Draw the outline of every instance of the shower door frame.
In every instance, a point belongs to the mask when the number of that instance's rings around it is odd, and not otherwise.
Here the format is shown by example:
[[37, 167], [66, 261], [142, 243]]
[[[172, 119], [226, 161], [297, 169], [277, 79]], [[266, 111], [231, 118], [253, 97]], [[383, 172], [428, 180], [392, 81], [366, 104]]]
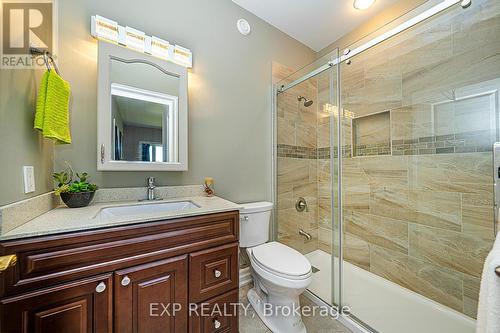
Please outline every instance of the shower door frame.
[[[336, 76], [337, 84], [337, 151], [337, 187], [334, 182], [335, 162], [334, 146], [335, 140], [333, 135], [335, 116], [330, 116], [330, 154], [331, 196], [332, 249], [331, 260], [332, 269], [331, 284], [331, 291], [332, 303], [329, 304], [308, 290], [305, 292], [316, 302], [342, 311], [344, 306], [343, 299], [343, 211], [342, 206], [343, 202], [342, 181], [343, 147], [343, 125], [344, 117], [341, 92], [341, 64], [346, 62], [353, 57], [397, 35], [459, 3], [466, 9], [471, 3], [467, 0], [444, 0], [376, 37], [353, 49], [346, 48], [340, 56], [327, 62], [314, 70], [289, 83], [281, 85], [273, 84], [272, 89], [272, 181], [273, 219], [271, 230], [272, 239], [277, 240], [277, 192], [278, 181], [277, 176], [277, 136], [278, 132], [277, 117], [278, 94], [283, 92], [301, 83], [337, 66]], [[360, 332], [378, 332], [366, 324], [360, 319], [351, 314], [349, 317], [340, 315], [338, 319], [352, 330]], [[334, 270], [335, 256], [333, 252], [335, 245], [335, 223], [338, 225], [338, 270], [339, 274], [338, 289], [338, 305], [335, 301], [335, 291]], [[338, 218], [335, 222], [335, 206], [334, 190], [337, 194]], [[330, 78], [330, 101], [334, 95], [333, 76]]]

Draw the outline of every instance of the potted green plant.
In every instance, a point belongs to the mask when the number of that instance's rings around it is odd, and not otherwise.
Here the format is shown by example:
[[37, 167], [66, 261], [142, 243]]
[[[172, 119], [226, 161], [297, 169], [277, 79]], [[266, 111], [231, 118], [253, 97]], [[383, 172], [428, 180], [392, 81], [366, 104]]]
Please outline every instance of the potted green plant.
[[[98, 187], [94, 184], [87, 182], [88, 174], [84, 172], [80, 174], [74, 172], [73, 168], [67, 163], [67, 169], [58, 173], [54, 173], [53, 177], [59, 185], [55, 190], [55, 195], [60, 195], [63, 202], [70, 208], [76, 208], [88, 206], [92, 200]], [[73, 180], [75, 174], [77, 179]]]

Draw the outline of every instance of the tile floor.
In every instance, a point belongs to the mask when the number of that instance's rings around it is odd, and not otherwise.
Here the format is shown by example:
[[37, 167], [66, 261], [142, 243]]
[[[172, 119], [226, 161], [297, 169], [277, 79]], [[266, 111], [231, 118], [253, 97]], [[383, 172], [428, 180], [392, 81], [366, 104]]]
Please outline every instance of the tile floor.
[[[309, 333], [351, 333], [353, 332], [331, 317], [311, 316], [309, 317], [304, 317], [304, 323]], [[260, 319], [251, 306], [250, 307], [245, 317], [245, 312], [240, 309], [239, 320], [239, 332], [242, 333], [272, 333], [271, 332]], [[246, 294], [253, 285], [247, 285], [239, 289], [239, 293], [240, 301], [246, 306], [248, 302]], [[302, 295], [300, 300], [302, 305], [313, 305], [312, 301]]]

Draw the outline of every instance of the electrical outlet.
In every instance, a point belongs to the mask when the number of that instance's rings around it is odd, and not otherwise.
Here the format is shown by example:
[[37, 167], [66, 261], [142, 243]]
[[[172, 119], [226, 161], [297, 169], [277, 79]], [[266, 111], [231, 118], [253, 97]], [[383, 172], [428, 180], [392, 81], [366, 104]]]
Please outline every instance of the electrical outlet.
[[24, 192], [27, 193], [35, 192], [35, 183], [34, 170], [34, 166], [23, 166], [24, 187]]

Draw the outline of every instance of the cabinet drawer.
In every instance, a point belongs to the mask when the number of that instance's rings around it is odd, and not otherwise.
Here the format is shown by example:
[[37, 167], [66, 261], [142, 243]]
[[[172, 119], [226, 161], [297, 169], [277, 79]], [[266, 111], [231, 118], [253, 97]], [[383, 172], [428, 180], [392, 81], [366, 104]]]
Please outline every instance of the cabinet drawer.
[[236, 289], [197, 305], [196, 309], [191, 309], [190, 318], [190, 333], [221, 333], [238, 332], [238, 308], [237, 304], [238, 300], [238, 290]]
[[189, 293], [190, 297], [190, 302], [197, 303], [225, 292], [238, 287], [239, 282], [238, 269], [238, 244], [234, 243], [215, 248], [197, 252], [190, 255], [190, 289]]

